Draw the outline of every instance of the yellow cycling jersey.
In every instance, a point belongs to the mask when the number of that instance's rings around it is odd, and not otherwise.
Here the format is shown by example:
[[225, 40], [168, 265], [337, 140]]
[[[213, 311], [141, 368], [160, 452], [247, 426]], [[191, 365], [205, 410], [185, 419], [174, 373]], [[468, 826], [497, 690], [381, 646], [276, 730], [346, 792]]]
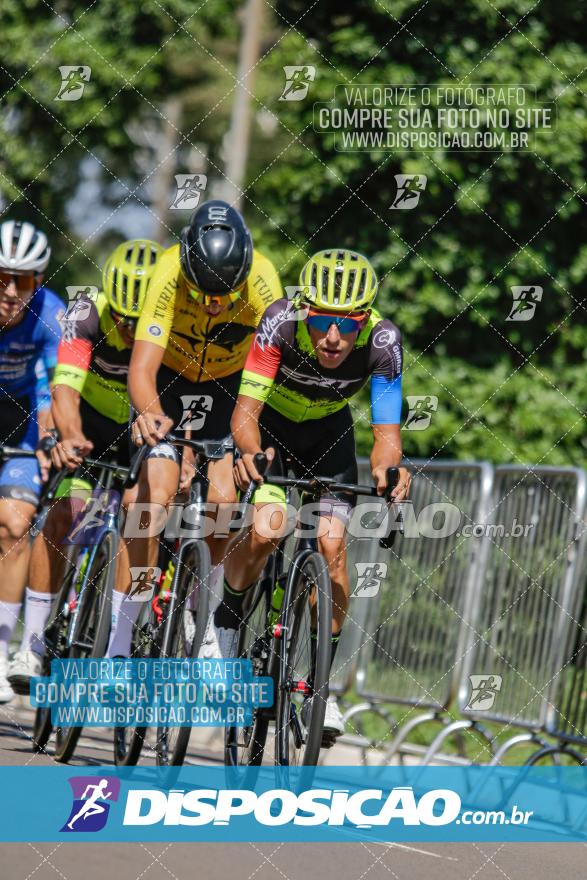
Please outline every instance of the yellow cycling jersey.
[[212, 317], [206, 314], [194, 298], [180, 268], [179, 244], [167, 249], [160, 258], [150, 283], [136, 333], [136, 340], [151, 342], [165, 349], [163, 364], [190, 381], [203, 382], [228, 376], [242, 370], [253, 334], [266, 308], [283, 295], [280, 280], [272, 263], [255, 249], [249, 276], [239, 298], [219, 315]]

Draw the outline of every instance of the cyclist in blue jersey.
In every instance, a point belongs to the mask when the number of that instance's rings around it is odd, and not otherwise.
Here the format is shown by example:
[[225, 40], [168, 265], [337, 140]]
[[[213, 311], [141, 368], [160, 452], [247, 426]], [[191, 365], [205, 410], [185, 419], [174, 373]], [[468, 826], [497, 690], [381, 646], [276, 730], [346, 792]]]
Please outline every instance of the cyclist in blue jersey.
[[[47, 413], [48, 395], [47, 384], [57, 361], [57, 350], [61, 334], [60, 320], [65, 311], [62, 302], [55, 293], [42, 285], [42, 275], [49, 262], [50, 250], [46, 235], [29, 223], [9, 220], [0, 224], [0, 401], [2, 417], [0, 421], [0, 444], [32, 450], [37, 447], [41, 428], [40, 409]], [[6, 463], [0, 470], [0, 702], [7, 702], [13, 695], [7, 680], [8, 646], [17, 620], [28, 570], [29, 550], [28, 533], [38, 500], [42, 481], [38, 460], [16, 458]], [[27, 599], [33, 606], [39, 598], [32, 593]]]

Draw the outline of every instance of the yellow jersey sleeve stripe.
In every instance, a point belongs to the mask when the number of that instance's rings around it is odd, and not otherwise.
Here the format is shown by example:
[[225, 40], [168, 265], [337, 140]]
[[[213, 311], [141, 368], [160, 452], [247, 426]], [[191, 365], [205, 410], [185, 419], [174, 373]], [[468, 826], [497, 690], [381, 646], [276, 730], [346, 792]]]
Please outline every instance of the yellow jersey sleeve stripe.
[[69, 364], [58, 364], [55, 369], [52, 385], [65, 385], [72, 388], [81, 394], [88, 375], [87, 371], [79, 367]]

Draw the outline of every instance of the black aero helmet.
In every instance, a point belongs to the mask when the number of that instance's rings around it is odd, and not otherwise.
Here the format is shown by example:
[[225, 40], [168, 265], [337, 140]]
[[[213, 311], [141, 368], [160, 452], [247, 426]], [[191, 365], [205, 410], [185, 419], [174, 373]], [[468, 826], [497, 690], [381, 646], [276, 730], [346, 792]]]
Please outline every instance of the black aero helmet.
[[180, 238], [180, 256], [182, 272], [188, 284], [193, 285], [202, 293], [213, 296], [222, 296], [238, 289], [246, 281], [252, 264], [253, 246], [251, 235], [240, 213], [223, 200], [211, 200], [198, 208], [192, 216], [189, 225], [182, 230]]

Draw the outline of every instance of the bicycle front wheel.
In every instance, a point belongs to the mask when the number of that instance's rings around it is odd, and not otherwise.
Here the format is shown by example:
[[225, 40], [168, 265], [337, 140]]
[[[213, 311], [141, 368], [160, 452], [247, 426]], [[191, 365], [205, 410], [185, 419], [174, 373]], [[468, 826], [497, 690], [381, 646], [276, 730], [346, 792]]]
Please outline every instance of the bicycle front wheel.
[[[64, 658], [67, 654], [67, 636], [70, 614], [69, 599], [72, 592], [75, 572], [75, 566], [71, 563], [59, 591], [55, 596], [51, 611], [44, 632], [45, 651], [42, 664], [41, 675], [45, 677], [50, 676], [52, 660]], [[34, 751], [43, 752], [53, 730], [50, 707], [37, 707], [35, 715], [32, 737], [32, 747]]]
[[[87, 581], [79, 598], [79, 607], [73, 640], [68, 655], [69, 659], [96, 658], [103, 657], [107, 648], [111, 622], [111, 606], [116, 566], [117, 546], [117, 537], [109, 531], [103, 539], [87, 573]], [[82, 731], [82, 726], [56, 728], [55, 758], [61, 762], [68, 762], [73, 755]]]
[[317, 765], [321, 746], [328, 689], [331, 649], [332, 604], [330, 578], [326, 561], [320, 553], [314, 551], [302, 559], [293, 579], [289, 579], [283, 605], [284, 638], [280, 670], [280, 685], [277, 700], [277, 722], [276, 741], [277, 763], [281, 765]]
[[[209, 583], [211, 566], [209, 549], [204, 541], [197, 540], [185, 545], [180, 552], [172, 586], [172, 601], [165, 626], [161, 656], [165, 658], [187, 659], [198, 657], [207, 624], [209, 604]], [[158, 766], [177, 765], [183, 764], [187, 750], [192, 726], [180, 726], [161, 725], [157, 728], [156, 759]]]
[[[239, 630], [238, 658], [251, 660], [254, 676], [267, 676], [272, 644], [272, 640], [267, 630], [267, 620], [270, 604], [270, 591], [261, 583], [258, 587], [259, 592], [253, 599], [252, 611], [244, 618]], [[266, 710], [253, 709], [253, 716], [251, 724], [244, 727], [229, 725], [225, 728], [225, 765], [234, 767], [241, 765], [260, 765], [263, 759], [269, 724], [269, 716]]]

